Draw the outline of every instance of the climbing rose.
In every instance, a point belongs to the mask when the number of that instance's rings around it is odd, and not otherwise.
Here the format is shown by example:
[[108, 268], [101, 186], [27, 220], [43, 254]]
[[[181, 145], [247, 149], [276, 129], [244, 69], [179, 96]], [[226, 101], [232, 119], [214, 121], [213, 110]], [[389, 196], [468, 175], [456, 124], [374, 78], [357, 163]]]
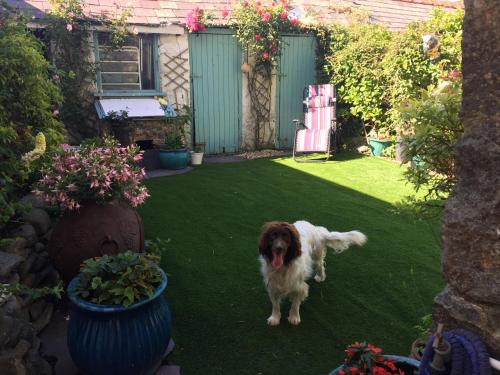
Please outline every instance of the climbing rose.
[[70, 32], [74, 29], [73, 28], [72, 24], [67, 24], [66, 28], [68, 32]]
[[255, 37], [256, 41], [261, 41], [262, 38], [260, 34], [257, 34]]
[[271, 19], [271, 14], [269, 12], [265, 12], [262, 16], [262, 21], [267, 22]]
[[280, 19], [283, 20], [287, 19], [288, 17], [288, 16], [287, 12], [283, 11], [285, 12], [281, 12], [280, 15]]
[[298, 24], [298, 20], [297, 18], [293, 18], [290, 20], [290, 24], [293, 26], [296, 26]]
[[229, 11], [226, 9], [225, 8], [222, 12], [222, 17], [225, 18], [229, 15]]
[[262, 55], [263, 60], [268, 60], [269, 58], [269, 53], [267, 52], [263, 52]]

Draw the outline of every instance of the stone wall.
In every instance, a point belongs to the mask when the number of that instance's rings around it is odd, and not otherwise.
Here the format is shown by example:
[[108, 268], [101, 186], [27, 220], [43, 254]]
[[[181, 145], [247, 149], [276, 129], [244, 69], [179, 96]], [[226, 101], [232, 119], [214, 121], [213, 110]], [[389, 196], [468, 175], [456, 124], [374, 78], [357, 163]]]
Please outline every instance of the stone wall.
[[497, 1], [485, 0], [465, 0], [465, 17], [463, 27], [462, 51], [463, 92], [462, 115], [465, 132], [455, 149], [458, 182], [446, 205], [442, 228], [442, 267], [447, 286], [435, 299], [434, 319], [449, 327], [458, 326], [467, 328], [479, 334], [488, 346], [492, 355], [500, 359], [500, 110], [500, 39], [496, 36], [500, 35], [500, 8]]
[[[51, 319], [56, 301], [48, 297], [35, 300], [28, 295], [0, 295], [0, 374], [5, 375], [21, 375], [25, 374], [42, 375], [53, 373], [52, 367], [41, 353], [41, 342], [38, 335], [47, 325]], [[31, 288], [57, 285], [60, 279], [58, 273], [50, 264], [46, 247], [51, 231], [52, 224], [50, 218], [39, 201], [32, 196], [28, 196], [21, 202], [33, 204], [33, 208], [24, 215], [23, 219], [25, 223], [9, 231], [9, 236], [12, 240], [3, 245], [0, 251], [0, 283], [9, 284], [21, 283]]]

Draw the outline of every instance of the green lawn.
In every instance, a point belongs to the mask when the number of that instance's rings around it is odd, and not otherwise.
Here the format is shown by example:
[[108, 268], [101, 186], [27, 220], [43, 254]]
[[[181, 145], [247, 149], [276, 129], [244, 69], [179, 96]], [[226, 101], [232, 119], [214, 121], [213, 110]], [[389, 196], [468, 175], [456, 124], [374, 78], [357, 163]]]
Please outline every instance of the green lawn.
[[[433, 297], [443, 285], [439, 270], [438, 225], [415, 221], [392, 212], [393, 204], [411, 191], [403, 180], [401, 167], [393, 162], [345, 154], [325, 164], [314, 163], [298, 164], [288, 158], [258, 160], [239, 163], [203, 165], [184, 175], [154, 179], [147, 182], [151, 196], [141, 210], [148, 238], [160, 237], [172, 239], [163, 257], [163, 266], [170, 278], [166, 294], [173, 313], [173, 337], [177, 345], [173, 359], [181, 368], [183, 374], [325, 374], [336, 366], [343, 357], [343, 347], [355, 340], [368, 340], [380, 346], [388, 353], [407, 355], [414, 335], [413, 327], [422, 316], [430, 312]], [[296, 221], [301, 219], [339, 231], [359, 229], [369, 237], [365, 247], [354, 247], [338, 256], [331, 253], [327, 256], [327, 280], [320, 285], [311, 280], [310, 296], [301, 309], [302, 324], [291, 327], [286, 320], [288, 306], [284, 311], [281, 326], [269, 328], [266, 323], [271, 307], [259, 273], [257, 242], [262, 223], [272, 220]]]

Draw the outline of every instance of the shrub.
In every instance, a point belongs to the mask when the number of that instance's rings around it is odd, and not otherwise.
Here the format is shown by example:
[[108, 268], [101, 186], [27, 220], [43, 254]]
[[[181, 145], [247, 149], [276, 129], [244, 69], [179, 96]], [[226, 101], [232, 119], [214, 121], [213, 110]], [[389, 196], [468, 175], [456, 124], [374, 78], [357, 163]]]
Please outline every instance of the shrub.
[[17, 208], [16, 199], [25, 189], [28, 184], [26, 173], [22, 173], [21, 156], [35, 147], [34, 136], [42, 131], [46, 138], [48, 151], [53, 149], [64, 139], [64, 131], [63, 124], [58, 120], [56, 111], [62, 100], [61, 92], [55, 81], [50, 78], [49, 63], [45, 60], [41, 43], [26, 29], [26, 20], [8, 9], [4, 2], [0, 2], [0, 162], [0, 227], [8, 221], [15, 213]]
[[409, 101], [405, 107], [401, 108], [401, 117], [412, 130], [412, 134], [405, 136], [404, 140], [407, 146], [406, 159], [413, 162], [413, 166], [405, 172], [407, 180], [414, 185], [416, 191], [424, 188], [426, 193], [420, 202], [429, 205], [433, 204], [441, 207], [456, 182], [454, 155], [454, 145], [463, 133], [463, 125], [459, 116], [462, 98], [461, 85], [458, 80], [443, 83], [436, 89], [431, 89], [423, 91], [420, 98]]
[[50, 165], [43, 170], [43, 177], [36, 183], [34, 193], [53, 205], [58, 204], [65, 208], [72, 210], [79, 208], [83, 201], [92, 201], [101, 203], [110, 201], [114, 199], [120, 199], [127, 202], [135, 207], [143, 203], [148, 196], [146, 187], [141, 184], [145, 171], [136, 164], [143, 157], [136, 146], [120, 147], [116, 140], [109, 138], [104, 140], [104, 146], [96, 146], [92, 143], [82, 146], [79, 151], [68, 148], [62, 150], [54, 156]]
[[97, 258], [86, 260], [81, 267], [81, 278], [79, 283], [76, 288], [77, 294], [82, 298], [90, 302], [98, 304], [105, 304], [122, 305], [126, 307], [145, 298], [151, 298], [154, 293], [155, 287], [159, 285], [161, 281], [161, 272], [156, 264], [157, 260], [155, 256], [148, 254], [140, 254], [127, 251], [127, 252], [112, 256], [107, 255]]

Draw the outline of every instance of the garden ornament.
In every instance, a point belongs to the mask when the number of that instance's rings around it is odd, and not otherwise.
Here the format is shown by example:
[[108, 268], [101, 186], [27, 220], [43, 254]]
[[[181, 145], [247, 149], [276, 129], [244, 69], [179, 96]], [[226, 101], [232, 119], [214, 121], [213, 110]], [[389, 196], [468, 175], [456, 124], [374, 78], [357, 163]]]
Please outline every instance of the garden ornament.
[[157, 100], [160, 104], [165, 113], [165, 117], [170, 118], [176, 117], [177, 115], [172, 105], [168, 103], [168, 102], [165, 98], [161, 98]]
[[429, 34], [422, 36], [424, 54], [430, 58], [432, 60], [436, 60], [439, 56], [439, 42], [437, 38], [433, 35]]

